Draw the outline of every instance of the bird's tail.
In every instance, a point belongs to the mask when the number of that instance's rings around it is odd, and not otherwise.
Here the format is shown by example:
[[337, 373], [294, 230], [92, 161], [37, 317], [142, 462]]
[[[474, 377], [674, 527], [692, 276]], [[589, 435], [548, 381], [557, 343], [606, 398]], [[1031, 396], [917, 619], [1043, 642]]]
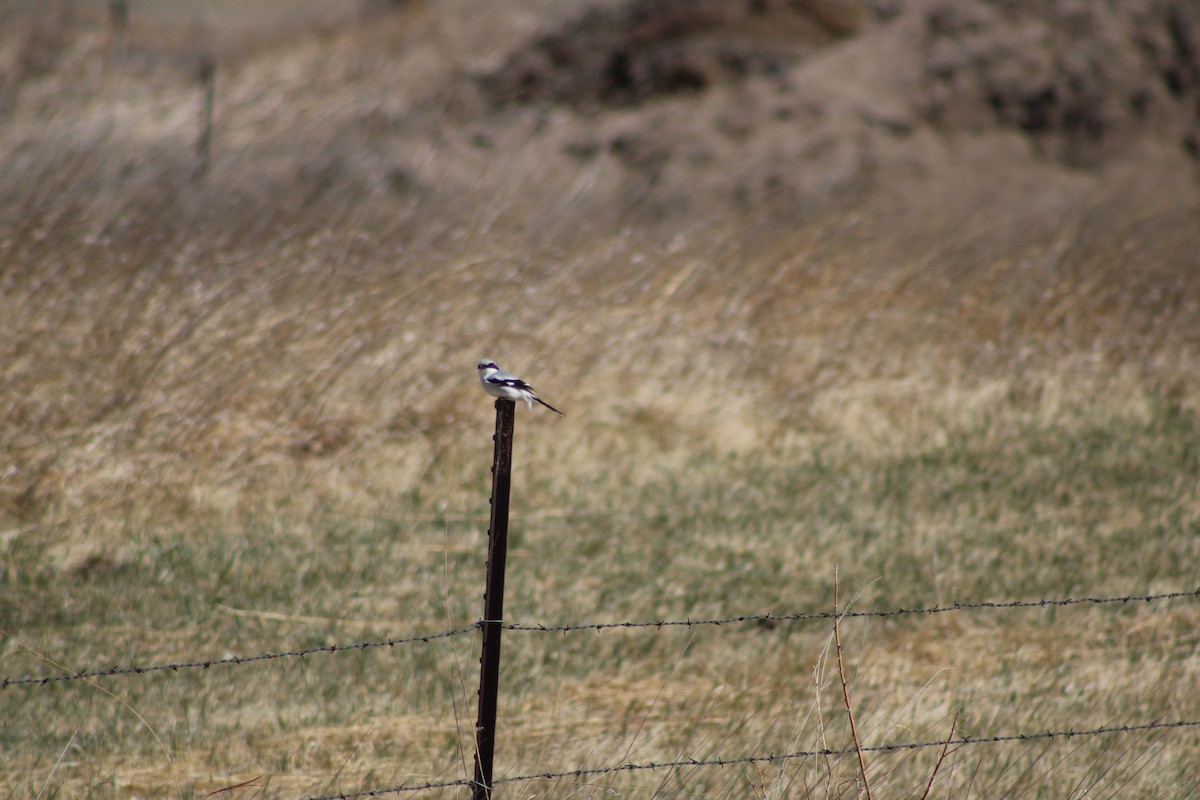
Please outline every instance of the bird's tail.
[[552, 411], [553, 411], [561, 416], [566, 416], [565, 414], [544, 401], [538, 397], [534, 396], [534, 400]]

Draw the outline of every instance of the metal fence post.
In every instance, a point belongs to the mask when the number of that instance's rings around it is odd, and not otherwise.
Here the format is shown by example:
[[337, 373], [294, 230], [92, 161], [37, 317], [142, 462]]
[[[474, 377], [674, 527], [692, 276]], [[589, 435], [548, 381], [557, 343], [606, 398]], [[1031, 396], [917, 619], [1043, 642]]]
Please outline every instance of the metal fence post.
[[478, 716], [475, 730], [476, 736], [475, 774], [472, 800], [490, 800], [492, 791], [493, 764], [503, 610], [503, 594], [506, 556], [515, 406], [513, 401], [497, 398], [494, 457], [486, 583], [484, 603], [480, 682], [478, 697]]
[[196, 77], [202, 88], [203, 92], [200, 131], [196, 142], [192, 165], [194, 177], [200, 177], [206, 174], [210, 165], [213, 133], [213, 111], [215, 99], [215, 80], [217, 64], [215, 55], [206, 53], [200, 56], [196, 66]]
[[128, 56], [129, 30], [129, 0], [110, 0], [109, 7], [110, 21], [114, 36], [115, 51], [122, 60]]

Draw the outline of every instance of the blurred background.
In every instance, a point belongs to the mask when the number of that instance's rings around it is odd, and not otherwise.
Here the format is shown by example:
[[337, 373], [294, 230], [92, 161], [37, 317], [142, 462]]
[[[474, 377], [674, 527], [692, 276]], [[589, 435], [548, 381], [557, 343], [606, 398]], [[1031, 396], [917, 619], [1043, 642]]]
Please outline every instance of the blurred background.
[[439, 461], [488, 424], [470, 367], [484, 353], [575, 412], [564, 426], [539, 419], [530, 433], [567, 472], [614, 446], [665, 451], [702, 441], [749, 449], [812, 431], [885, 438], [998, 402], [1052, 403], [1064, 392], [1161, 390], [1194, 401], [1199, 287], [1200, 66], [1196, 7], [1186, 2], [954, 2], [815, 0], [727, 2], [376, 2], [295, 3], [9, 2], [0, 29], [0, 264], [3, 420], [0, 508], [9, 519], [97, 514], [116, 505], [193, 515], [266, 503], [303, 487], [330, 501], [377, 499], [433, 479]]
[[[8, 675], [49, 669], [16, 645], [63, 650], [81, 662], [120, 654], [180, 658], [163, 629], [223, 630], [251, 651], [295, 638], [250, 612], [322, 621], [317, 641], [476, 618], [494, 412], [476, 383], [475, 360], [487, 356], [530, 382], [568, 417], [518, 411], [514, 508], [528, 515], [515, 550], [561, 569], [529, 580], [525, 618], [572, 619], [825, 607], [835, 560], [869, 603], [1194, 587], [1200, 346], [1200, 6], [1190, 0], [525, 0], [224, 1], [10, 0], [0, 3], [0, 552], [4, 552]], [[1175, 682], [1157, 705], [1129, 663], [1129, 718], [1167, 713], [1189, 695]], [[25, 746], [22, 775], [41, 776], [72, 730], [68, 724]], [[247, 759], [326, 776], [326, 761], [271, 761], [258, 734], [247, 752], [193, 757], [211, 765]], [[413, 574], [398, 584], [371, 547], [403, 541]], [[382, 593], [440, 591], [415, 622]], [[1100, 622], [1082, 636], [1107, 664], [1120, 626]], [[624, 658], [589, 663], [625, 676], [597, 683], [654, 698], [658, 683], [631, 690]], [[527, 768], [569, 768], [594, 748], [580, 733], [574, 747]], [[229, 737], [206, 717], [175, 754]], [[767, 567], [705, 583], [730, 554]], [[455, 750], [409, 719], [437, 764]], [[945, 644], [921, 651], [935, 665], [965, 657]], [[666, 529], [679, 551], [640, 553]], [[892, 665], [880, 687], [924, 673]], [[962, 691], [930, 704], [941, 724]], [[652, 652], [644, 670], [671, 669], [673, 655]], [[776, 679], [795, 677], [796, 662], [780, 654]], [[130, 604], [131, 586], [150, 593], [149, 611]], [[159, 753], [116, 738], [115, 753]], [[1151, 623], [1187, 630], [1196, 615]], [[1194, 638], [1173, 640], [1195, 664]], [[346, 701], [345, 720], [372, 709]], [[996, 553], [1022, 554], [998, 570]], [[996, 632], [971, 628], [985, 647]]]

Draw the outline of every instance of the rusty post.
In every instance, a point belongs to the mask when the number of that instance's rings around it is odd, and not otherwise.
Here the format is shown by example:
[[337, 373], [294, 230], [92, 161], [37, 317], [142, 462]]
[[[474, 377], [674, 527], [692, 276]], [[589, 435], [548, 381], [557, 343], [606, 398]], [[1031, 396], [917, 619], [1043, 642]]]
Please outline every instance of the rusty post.
[[476, 749], [473, 800], [490, 800], [492, 792], [493, 760], [498, 699], [498, 688], [503, 610], [503, 594], [506, 556], [515, 407], [514, 401], [497, 398], [494, 443], [493, 477], [484, 604], [480, 683], [478, 695], [478, 716], [476, 726]]

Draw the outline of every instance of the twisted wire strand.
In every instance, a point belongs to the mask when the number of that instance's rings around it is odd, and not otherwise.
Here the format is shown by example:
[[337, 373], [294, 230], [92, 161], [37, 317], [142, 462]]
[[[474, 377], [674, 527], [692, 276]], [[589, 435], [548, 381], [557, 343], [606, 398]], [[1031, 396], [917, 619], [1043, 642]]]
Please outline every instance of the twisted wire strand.
[[[1118, 604], [1200, 597], [1200, 588], [1194, 590], [1153, 594], [1098, 597], [1043, 599], [1029, 601], [975, 602], [918, 608], [905, 608], [871, 611], [847, 611], [839, 614], [831, 611], [731, 616], [723, 618], [587, 623], [554, 625], [506, 623], [501, 627], [516, 632], [568, 632], [584, 630], [598, 631], [621, 628], [653, 628], [709, 626], [751, 622], [772, 622], [827, 620], [838, 618], [882, 618], [918, 614], [929, 615], [952, 612], [975, 610], [1060, 607], [1084, 604]], [[89, 678], [199, 669], [225, 665], [241, 665], [282, 658], [368, 649], [431, 641], [459, 636], [481, 628], [487, 621], [480, 620], [461, 628], [444, 632], [346, 645], [333, 645], [250, 656], [240, 656], [147, 666], [114, 667], [105, 669], [87, 669], [69, 674], [2, 679], [0, 690], [19, 685], [42, 685]]]
[[987, 601], [908, 609], [904, 608], [877, 611], [807, 612], [779, 615], [772, 614], [748, 615], [722, 618], [646, 621], [632, 621], [553, 625], [511, 623], [502, 625], [507, 630], [526, 632], [558, 632], [565, 633], [580, 630], [592, 630], [597, 631], [616, 628], [645, 628], [686, 627], [753, 622], [773, 622], [882, 617], [890, 617], [913, 614], [929, 615], [969, 610], [1061, 607], [1082, 604], [1106, 604], [1159, 601], [1172, 599], [1200, 597], [1200, 588], [1190, 591], [1110, 597], [1090, 597], [993, 602]]
[[214, 666], [231, 665], [240, 665], [288, 657], [301, 657], [318, 653], [330, 653], [368, 649], [416, 643], [425, 643], [440, 639], [458, 636], [478, 629], [482, 623], [477, 622], [468, 626], [445, 632], [390, 639], [376, 642], [365, 642], [349, 645], [333, 645], [242, 657], [234, 656], [216, 659], [146, 666], [114, 667], [108, 669], [86, 670], [70, 674], [12, 679], [6, 678], [0, 683], [0, 689], [21, 685], [40, 685], [98, 677], [134, 674], [144, 674], [165, 671], [175, 672], [190, 669], [207, 669]]
[[[667, 762], [626, 763], [605, 767], [556, 772], [548, 772], [500, 778], [493, 781], [493, 785], [540, 780], [550, 780], [590, 778], [614, 773], [684, 767], [730, 766], [743, 764], [762, 763], [817, 757], [834, 757], [851, 755], [857, 752], [854, 747], [836, 750], [823, 749], [722, 759], [685, 759]], [[870, 746], [861, 748], [862, 752], [887, 752], [995, 743], [1025, 742], [1151, 731], [1192, 727], [1200, 727], [1200, 720], [1179, 720], [1168, 722], [1158, 721], [1135, 725], [1106, 726], [1089, 729], [1053, 731], [985, 737], [963, 737], [931, 741]], [[332, 795], [306, 796], [305, 800], [353, 800], [359, 798], [464, 786], [475, 786], [474, 779], [458, 779], [450, 781], [400, 785], [391, 787]]]

